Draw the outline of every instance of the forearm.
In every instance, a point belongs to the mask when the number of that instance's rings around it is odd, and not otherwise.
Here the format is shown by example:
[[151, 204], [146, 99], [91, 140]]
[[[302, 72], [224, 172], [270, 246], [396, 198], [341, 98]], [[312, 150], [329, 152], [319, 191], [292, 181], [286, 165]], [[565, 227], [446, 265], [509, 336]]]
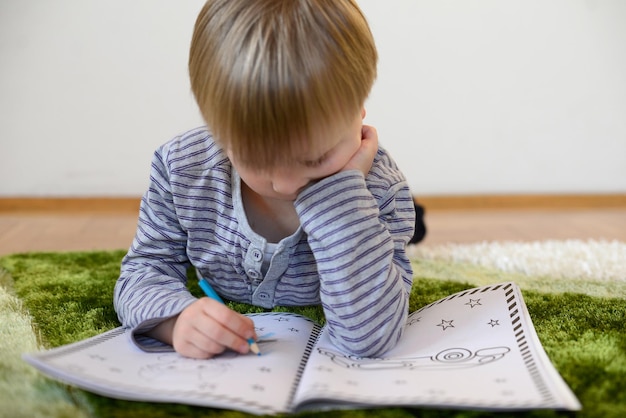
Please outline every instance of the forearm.
[[153, 328], [144, 333], [147, 336], [153, 338], [169, 345], [173, 345], [173, 332], [174, 326], [179, 315], [169, 318], [158, 324]]
[[153, 162], [153, 169], [151, 175], [152, 182], [141, 203], [137, 229], [132, 245], [122, 261], [120, 276], [114, 288], [114, 306], [120, 320], [124, 326], [134, 329], [138, 327], [140, 332], [155, 325], [153, 320], [169, 317], [178, 313], [195, 300], [186, 287], [186, 271], [190, 264], [185, 248], [187, 235], [176, 221], [175, 211], [171, 195], [167, 190], [168, 180], [158, 176], [166, 173], [158, 153]]
[[114, 306], [120, 320], [124, 326], [140, 332], [153, 326], [153, 320], [170, 317], [180, 312], [187, 306], [196, 300], [186, 287], [186, 279], [180, 270], [164, 265], [151, 265], [149, 261], [139, 261], [131, 250], [122, 263], [121, 275], [116, 284], [114, 291]]
[[154, 324], [179, 313], [196, 300], [187, 290], [174, 290], [170, 287], [165, 287], [157, 283], [149, 286], [143, 285], [134, 289], [128, 289], [128, 292], [116, 289], [114, 301], [114, 305], [121, 323], [126, 327], [133, 330], [134, 333], [144, 333], [154, 327]]
[[376, 200], [365, 186], [365, 180], [357, 171], [350, 171], [326, 180], [304, 193], [295, 203], [316, 260], [320, 277], [320, 293], [331, 335], [336, 345], [353, 354], [363, 356], [378, 355], [395, 345], [401, 334], [408, 311], [408, 296], [410, 291], [412, 276], [410, 264], [404, 253], [404, 247], [412, 231], [411, 224], [414, 220], [414, 213], [404, 207], [408, 202], [392, 202], [388, 205], [400, 205], [400, 208], [384, 208], [390, 211], [390, 223], [383, 222], [380, 210]]

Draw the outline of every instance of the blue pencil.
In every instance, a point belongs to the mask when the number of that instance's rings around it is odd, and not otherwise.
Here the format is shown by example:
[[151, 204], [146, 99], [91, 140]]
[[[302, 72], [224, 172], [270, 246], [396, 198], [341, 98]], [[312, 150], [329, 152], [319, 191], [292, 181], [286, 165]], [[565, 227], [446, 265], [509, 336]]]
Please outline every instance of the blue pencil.
[[[206, 295], [208, 297], [224, 305], [224, 301], [221, 298], [203, 277], [199, 282], [200, 286]], [[261, 354], [260, 350], [256, 342], [252, 338], [248, 339], [248, 343], [250, 347], [250, 350], [258, 356], [262, 355]]]

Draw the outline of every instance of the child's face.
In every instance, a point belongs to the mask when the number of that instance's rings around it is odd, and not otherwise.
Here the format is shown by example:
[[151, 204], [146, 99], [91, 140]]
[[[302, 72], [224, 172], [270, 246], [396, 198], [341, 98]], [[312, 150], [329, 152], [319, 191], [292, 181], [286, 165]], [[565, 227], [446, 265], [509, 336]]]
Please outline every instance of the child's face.
[[360, 148], [362, 136], [362, 119], [365, 114], [364, 109], [360, 115], [356, 115], [348, 124], [337, 126], [327, 130], [328, 134], [318, 135], [308, 140], [312, 143], [325, 144], [321, 150], [314, 153], [306, 152], [289, 164], [285, 164], [269, 170], [262, 170], [252, 169], [240, 163], [236, 157], [229, 150], [227, 153], [233, 165], [248, 188], [264, 198], [268, 198], [289, 201], [294, 201], [302, 190], [309, 184], [334, 174], [342, 170]]

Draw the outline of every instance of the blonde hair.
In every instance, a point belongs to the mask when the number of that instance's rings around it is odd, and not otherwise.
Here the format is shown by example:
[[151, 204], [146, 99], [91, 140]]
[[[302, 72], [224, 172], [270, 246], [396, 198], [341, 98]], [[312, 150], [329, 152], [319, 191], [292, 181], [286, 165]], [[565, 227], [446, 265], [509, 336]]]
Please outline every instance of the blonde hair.
[[[354, 0], [208, 0], [197, 18], [190, 49], [189, 68], [192, 90], [203, 116], [219, 143], [233, 153], [243, 163], [251, 167], [265, 168], [289, 161], [302, 149], [302, 141], [328, 126], [349, 121], [357, 115], [369, 93], [376, 77], [377, 53], [372, 34], [364, 16]], [[305, 147], [316, 147], [305, 143]]]

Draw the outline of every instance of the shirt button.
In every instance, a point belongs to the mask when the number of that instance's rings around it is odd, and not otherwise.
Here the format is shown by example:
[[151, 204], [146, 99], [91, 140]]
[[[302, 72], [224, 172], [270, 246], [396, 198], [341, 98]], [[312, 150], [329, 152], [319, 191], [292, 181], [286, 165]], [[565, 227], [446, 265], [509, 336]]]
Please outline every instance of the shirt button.
[[261, 251], [255, 248], [255, 249], [252, 250], [251, 254], [254, 261], [260, 261], [263, 259], [263, 255]]
[[260, 277], [260, 273], [258, 271], [251, 269], [247, 272], [249, 277], [253, 279], [256, 279]]
[[259, 294], [259, 298], [263, 299], [267, 299], [269, 298], [269, 294], [264, 292]]

